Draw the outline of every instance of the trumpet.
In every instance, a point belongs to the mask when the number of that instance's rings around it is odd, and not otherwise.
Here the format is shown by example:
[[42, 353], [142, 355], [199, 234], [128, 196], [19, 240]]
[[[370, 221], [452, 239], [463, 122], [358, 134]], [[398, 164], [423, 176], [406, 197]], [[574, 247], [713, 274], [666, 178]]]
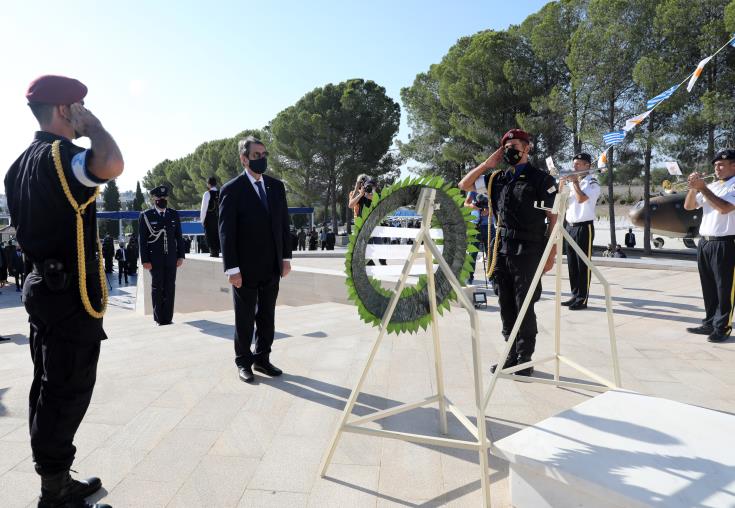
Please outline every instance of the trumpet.
[[[688, 181], [671, 182], [667, 179], [662, 181], [661, 185], [665, 193], [669, 194], [677, 192], [684, 191], [688, 190]], [[706, 181], [710, 180], [714, 181], [716, 176], [715, 173], [703, 176], [702, 179]]]
[[572, 176], [585, 176], [591, 174], [598, 173], [596, 172], [601, 172], [600, 168], [589, 168], [591, 169], [577, 171], [573, 170], [563, 170], [550, 173], [554, 176], [554, 177], [558, 179], [565, 178]]

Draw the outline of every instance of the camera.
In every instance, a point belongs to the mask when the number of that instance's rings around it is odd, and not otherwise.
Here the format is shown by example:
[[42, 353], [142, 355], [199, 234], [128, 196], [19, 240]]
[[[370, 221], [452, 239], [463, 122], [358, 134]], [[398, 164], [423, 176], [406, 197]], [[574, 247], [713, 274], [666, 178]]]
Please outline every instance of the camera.
[[478, 208], [479, 209], [487, 209], [489, 205], [489, 200], [487, 195], [485, 194], [477, 194], [474, 200], [474, 206]]
[[363, 186], [365, 193], [369, 194], [372, 193], [377, 186], [377, 183], [373, 180], [368, 180], [364, 182]]

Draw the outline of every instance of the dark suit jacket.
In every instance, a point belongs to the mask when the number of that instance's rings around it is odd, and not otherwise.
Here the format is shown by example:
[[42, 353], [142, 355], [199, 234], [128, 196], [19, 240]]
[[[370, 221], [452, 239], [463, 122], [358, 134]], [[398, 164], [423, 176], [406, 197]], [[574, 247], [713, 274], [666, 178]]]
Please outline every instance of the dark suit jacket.
[[275, 268], [279, 272], [284, 258], [291, 259], [292, 247], [290, 239], [290, 222], [284, 184], [279, 180], [263, 174], [263, 178], [269, 209], [265, 210], [256, 191], [244, 173], [224, 184], [220, 191], [219, 220], [219, 230], [224, 269], [227, 270], [238, 267], [246, 284], [255, 281], [266, 281], [273, 278]]

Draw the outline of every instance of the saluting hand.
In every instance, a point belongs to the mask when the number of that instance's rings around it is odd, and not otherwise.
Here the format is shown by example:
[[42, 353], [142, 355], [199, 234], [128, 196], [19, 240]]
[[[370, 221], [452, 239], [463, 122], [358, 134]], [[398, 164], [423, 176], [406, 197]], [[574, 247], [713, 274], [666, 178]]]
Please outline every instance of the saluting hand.
[[75, 103], [70, 106], [70, 120], [73, 128], [82, 136], [89, 136], [90, 131], [101, 126], [101, 122], [87, 109], [81, 103]]
[[488, 157], [484, 163], [489, 169], [493, 169], [497, 167], [503, 159], [504, 151], [504, 147], [500, 147]]

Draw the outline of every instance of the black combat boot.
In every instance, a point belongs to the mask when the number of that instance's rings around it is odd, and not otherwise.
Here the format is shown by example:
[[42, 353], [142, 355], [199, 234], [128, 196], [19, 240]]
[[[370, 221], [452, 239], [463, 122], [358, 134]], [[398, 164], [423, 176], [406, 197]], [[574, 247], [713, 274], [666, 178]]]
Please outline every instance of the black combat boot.
[[72, 479], [68, 470], [51, 475], [46, 475], [42, 476], [42, 484], [41, 495], [38, 502], [38, 508], [112, 508], [108, 505], [104, 504], [91, 504], [86, 502], [85, 498], [92, 495], [100, 489], [102, 485], [99, 478], [91, 478], [81, 481]]

